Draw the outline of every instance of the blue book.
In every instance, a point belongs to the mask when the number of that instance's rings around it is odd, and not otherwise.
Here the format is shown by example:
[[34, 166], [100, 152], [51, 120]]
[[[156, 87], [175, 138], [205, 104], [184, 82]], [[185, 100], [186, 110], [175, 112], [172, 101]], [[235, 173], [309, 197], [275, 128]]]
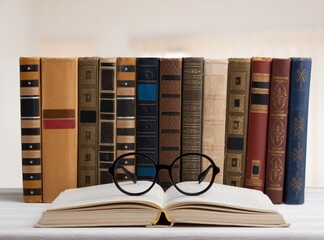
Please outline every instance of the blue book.
[[[159, 91], [159, 58], [137, 58], [136, 63], [136, 114], [136, 151], [140, 153], [145, 154], [152, 158], [158, 164], [158, 150], [159, 146], [158, 143], [159, 139], [158, 137], [159, 125], [158, 121], [159, 117], [158, 95]], [[141, 158], [136, 158], [136, 170], [138, 178], [147, 180], [155, 178], [155, 168], [151, 163]]]
[[308, 108], [309, 102], [309, 94], [311, 71], [311, 58], [292, 58], [291, 64], [289, 105], [288, 112], [288, 123], [285, 173], [284, 194], [284, 203], [289, 204], [304, 204], [305, 177], [306, 156], [307, 138]]

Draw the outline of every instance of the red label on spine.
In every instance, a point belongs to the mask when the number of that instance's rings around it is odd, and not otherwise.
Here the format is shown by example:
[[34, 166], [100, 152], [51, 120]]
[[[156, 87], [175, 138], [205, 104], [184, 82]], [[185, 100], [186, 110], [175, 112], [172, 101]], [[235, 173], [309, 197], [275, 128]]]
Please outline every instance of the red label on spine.
[[43, 121], [43, 129], [74, 129], [76, 127], [75, 120], [76, 119], [49, 119], [51, 120], [48, 119], [44, 120]]

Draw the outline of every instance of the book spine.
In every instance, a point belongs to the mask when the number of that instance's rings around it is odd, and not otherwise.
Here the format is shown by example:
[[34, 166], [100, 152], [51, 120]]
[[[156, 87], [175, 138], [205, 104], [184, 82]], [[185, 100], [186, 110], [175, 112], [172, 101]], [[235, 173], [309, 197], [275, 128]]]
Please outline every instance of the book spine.
[[76, 58], [41, 58], [42, 98], [42, 150], [43, 162], [42, 166], [43, 174], [43, 202], [51, 202], [64, 190], [77, 187], [77, 144], [78, 140], [77, 133], [78, 118], [77, 114], [78, 96], [78, 86], [77, 82], [78, 62]]
[[[183, 60], [182, 107], [182, 154], [191, 152], [196, 153], [201, 153], [202, 149], [202, 117], [203, 111], [203, 82], [204, 58], [184, 58]], [[201, 163], [200, 158], [195, 156], [191, 158], [182, 159], [181, 172], [181, 181], [195, 181], [200, 173], [201, 171]]]
[[[135, 129], [136, 125], [135, 112], [136, 114], [136, 58], [118, 58], [117, 61], [116, 87], [117, 99], [117, 105], [116, 112], [117, 116], [116, 125], [116, 158], [123, 154], [135, 151], [136, 141]], [[135, 173], [135, 159], [131, 157], [126, 157], [124, 163], [124, 164], [129, 171]], [[127, 175], [122, 172], [117, 173], [117, 178], [120, 180], [127, 180]]]
[[250, 98], [249, 112], [248, 131], [247, 156], [246, 159], [245, 187], [264, 191], [266, 160], [267, 137], [268, 119], [269, 97], [271, 67], [271, 58], [252, 58]]
[[[159, 120], [160, 124], [159, 135], [159, 164], [166, 164], [170, 165], [176, 157], [180, 156], [181, 150], [181, 100], [182, 78], [182, 59], [178, 58], [164, 58], [160, 60], [160, 71], [159, 112]], [[170, 178], [165, 171], [160, 173], [159, 180], [160, 185], [165, 189], [171, 186]], [[180, 166], [175, 166], [173, 172], [173, 180], [175, 183], [180, 181]]]
[[98, 184], [98, 145], [99, 147], [98, 136], [99, 132], [98, 127], [98, 107], [99, 103], [98, 98], [98, 92], [99, 58], [94, 57], [92, 58], [79, 58], [78, 63], [78, 79], [79, 109], [78, 142], [78, 187], [92, 186]]
[[[211, 157], [219, 168], [223, 170], [224, 168], [224, 156], [225, 146], [224, 142], [225, 136], [226, 108], [227, 80], [228, 60], [214, 60], [206, 59], [204, 62], [204, 78], [203, 111], [203, 135], [202, 152]], [[223, 183], [223, 173], [221, 172], [215, 177], [215, 182], [219, 183]], [[209, 164], [207, 161], [203, 161], [202, 166], [203, 170], [208, 168]], [[204, 179], [211, 179], [211, 173]]]
[[228, 68], [227, 94], [226, 113], [225, 148], [224, 175], [224, 184], [233, 186], [244, 187], [246, 153], [248, 117], [249, 99], [250, 85], [251, 65], [251, 59], [247, 58], [230, 58]]
[[[158, 103], [159, 81], [159, 58], [137, 58], [136, 61], [137, 66], [136, 69], [136, 78], [137, 82], [136, 93], [136, 151], [147, 155], [153, 159], [158, 163], [158, 140], [159, 123], [158, 119], [159, 107]], [[155, 177], [154, 169], [151, 164], [147, 164], [142, 158], [136, 158], [137, 164], [136, 168], [138, 179], [146, 179]]]
[[285, 169], [284, 194], [284, 202], [287, 204], [304, 204], [305, 179], [306, 153], [307, 141], [308, 110], [309, 100], [309, 93], [311, 73], [311, 68], [312, 60], [309, 58], [292, 58], [291, 61], [290, 86], [289, 99], [288, 116], [287, 143]]
[[265, 193], [269, 196], [273, 203], [278, 204], [282, 203], [283, 199], [284, 170], [285, 168], [286, 143], [288, 111], [290, 67], [290, 58], [288, 59], [272, 59], [271, 79], [269, 109], [268, 138], [267, 149]]
[[42, 173], [41, 166], [42, 168], [41, 151], [41, 119], [40, 114], [41, 108], [40, 103], [41, 93], [40, 58], [20, 57], [20, 73], [21, 121], [21, 132], [22, 154], [23, 191], [24, 200], [25, 202], [34, 203], [42, 202]]
[[108, 169], [113, 163], [116, 157], [116, 91], [116, 58], [100, 58], [99, 63], [99, 149], [98, 180], [99, 184], [111, 183], [113, 181], [112, 176], [108, 173]]

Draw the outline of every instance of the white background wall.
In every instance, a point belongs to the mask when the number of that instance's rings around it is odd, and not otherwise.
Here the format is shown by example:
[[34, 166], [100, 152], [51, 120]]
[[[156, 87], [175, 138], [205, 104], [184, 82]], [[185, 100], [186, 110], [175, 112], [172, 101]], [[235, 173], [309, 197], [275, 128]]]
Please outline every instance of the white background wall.
[[276, 0], [270, 1], [248, 0], [243, 1], [231, 0], [218, 1], [214, 0], [166, 0], [162, 1], [152, 0], [106, 0], [0, 0], [0, 116], [0, 187], [21, 187], [20, 122], [19, 87], [19, 77], [18, 60], [20, 56], [50, 56], [54, 57], [83, 56], [99, 56], [182, 55], [192, 55], [213, 58], [264, 56], [276, 57], [305, 56], [313, 58], [308, 141], [306, 186], [324, 186], [323, 161], [324, 155], [321, 151], [324, 140], [320, 133], [324, 132], [323, 126], [324, 114], [320, 104], [324, 102], [323, 94], [324, 88], [322, 79], [324, 62], [324, 0]]

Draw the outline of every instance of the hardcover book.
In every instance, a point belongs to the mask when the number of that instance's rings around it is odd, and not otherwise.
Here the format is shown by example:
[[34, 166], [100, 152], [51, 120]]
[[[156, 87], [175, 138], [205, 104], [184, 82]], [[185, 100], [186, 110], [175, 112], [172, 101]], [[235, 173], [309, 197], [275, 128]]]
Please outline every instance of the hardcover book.
[[78, 187], [84, 187], [98, 184], [98, 159], [99, 143], [98, 139], [99, 132], [98, 125], [99, 111], [98, 109], [99, 105], [98, 96], [99, 82], [98, 84], [99, 76], [99, 58], [95, 57], [88, 58], [87, 56], [83, 58], [79, 58], [78, 65], [79, 103], [79, 113], [78, 156]]
[[[158, 138], [159, 130], [159, 103], [158, 99], [159, 85], [159, 58], [136, 58], [136, 79], [137, 83], [136, 88], [136, 151], [140, 153], [145, 154], [158, 163], [159, 149], [159, 136]], [[156, 175], [152, 170], [155, 169], [143, 159], [137, 158], [136, 166], [137, 176], [141, 179], [149, 179]]]
[[[135, 151], [136, 141], [136, 135], [135, 129], [136, 125], [136, 121], [135, 117], [136, 113], [136, 58], [117, 58], [116, 88], [117, 98], [117, 103], [116, 113], [117, 117], [116, 122], [116, 158], [123, 154]], [[134, 173], [135, 171], [135, 159], [130, 157], [126, 157], [124, 165], [127, 166], [127, 170]], [[127, 180], [127, 176], [123, 171], [117, 174], [117, 178]]]
[[288, 111], [290, 68], [290, 58], [286, 59], [282, 59], [274, 58], [272, 61], [271, 78], [269, 112], [268, 137], [267, 149], [265, 193], [269, 196], [273, 203], [280, 204], [283, 200], [284, 176], [285, 167], [286, 145]]
[[[120, 192], [114, 184], [107, 184], [75, 189], [71, 189], [63, 192], [60, 195], [42, 215], [35, 227], [68, 227], [137, 226], [173, 226], [174, 224], [207, 225], [232, 226], [257, 227], [288, 227], [289, 225], [280, 213], [276, 211], [275, 207], [267, 196], [260, 191], [249, 189], [239, 188], [215, 183], [210, 190], [199, 196], [189, 196], [183, 195], [176, 190], [174, 186], [170, 187], [166, 192], [157, 184], [146, 194], [139, 196], [130, 196]], [[182, 187], [192, 189], [197, 184], [190, 182], [182, 182]], [[151, 182], [146, 181], [142, 181], [137, 183], [134, 187], [143, 187], [143, 185], [151, 185]]]
[[[202, 152], [212, 158], [217, 166], [221, 169], [224, 170], [224, 162], [225, 146], [224, 142], [225, 136], [226, 107], [227, 82], [228, 60], [218, 60], [204, 59], [204, 79], [203, 102], [203, 135]], [[223, 171], [221, 171], [216, 177], [215, 182], [219, 183], [223, 183]], [[202, 166], [204, 170], [210, 165], [206, 161], [202, 161]], [[212, 175], [208, 174], [205, 179], [210, 179]]]
[[227, 94], [226, 113], [225, 147], [224, 176], [224, 183], [228, 185], [243, 187], [244, 185], [246, 155], [247, 133], [248, 120], [249, 98], [250, 86], [251, 64], [251, 58], [230, 58], [228, 66]]
[[265, 178], [267, 142], [268, 119], [269, 97], [271, 67], [272, 58], [252, 58], [251, 65], [251, 78], [250, 99], [248, 123], [248, 135], [245, 180], [245, 187], [252, 188], [262, 191], [264, 191], [265, 182]]
[[77, 145], [78, 139], [77, 135], [78, 113], [78, 85], [77, 81], [78, 77], [78, 62], [76, 58], [41, 58], [42, 100], [42, 156], [43, 202], [52, 202], [59, 194], [62, 191], [69, 188], [75, 188], [77, 185], [77, 154], [78, 150]]
[[[191, 57], [189, 58], [183, 58], [183, 72], [182, 95], [182, 143], [181, 147], [182, 154], [192, 152], [202, 153], [202, 134], [203, 102], [203, 86], [204, 64], [204, 58], [195, 58]], [[181, 180], [184, 181], [196, 180], [201, 171], [201, 161], [199, 157], [194, 156], [194, 157], [185, 159], [182, 161], [181, 170]]]
[[109, 183], [113, 181], [107, 170], [112, 164], [116, 157], [116, 58], [100, 58], [99, 63], [99, 146], [98, 183], [100, 184]]
[[[181, 154], [181, 100], [182, 78], [182, 58], [162, 58], [160, 61], [160, 71], [159, 112], [159, 120], [160, 124], [159, 133], [159, 164], [171, 164], [173, 160]], [[166, 171], [162, 171], [159, 176], [159, 183], [163, 188], [167, 188], [171, 186], [170, 179]], [[175, 171], [173, 175], [173, 181], [179, 182], [180, 178], [180, 166], [177, 166], [179, 171]]]
[[36, 57], [20, 57], [20, 80], [21, 126], [22, 161], [23, 185], [23, 189], [24, 201], [32, 203], [35, 202], [42, 202], [42, 172], [41, 167], [42, 167], [41, 144], [41, 118], [40, 114], [41, 110], [41, 79], [40, 73], [41, 67], [40, 62], [40, 58]]
[[307, 143], [308, 108], [309, 100], [309, 94], [311, 74], [311, 68], [312, 60], [309, 58], [292, 58], [291, 61], [290, 86], [288, 116], [287, 142], [285, 174], [284, 189], [284, 202], [287, 204], [304, 204], [305, 179], [306, 155]]

